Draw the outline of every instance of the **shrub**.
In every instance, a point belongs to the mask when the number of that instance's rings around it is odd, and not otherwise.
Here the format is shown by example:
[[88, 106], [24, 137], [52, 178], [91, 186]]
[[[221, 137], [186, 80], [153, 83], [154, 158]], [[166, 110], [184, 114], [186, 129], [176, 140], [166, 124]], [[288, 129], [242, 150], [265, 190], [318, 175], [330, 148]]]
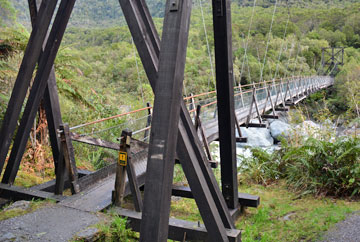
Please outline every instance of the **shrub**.
[[138, 239], [136, 239], [136, 233], [131, 230], [127, 228], [127, 222], [126, 218], [118, 217], [120, 216], [115, 216], [111, 224], [107, 225], [100, 225], [99, 228], [100, 231], [96, 240], [94, 241], [123, 241], [125, 242], [138, 241]]
[[310, 193], [315, 195], [350, 196], [360, 194], [360, 138], [341, 137], [332, 141], [320, 140], [312, 138], [308, 138], [302, 145], [296, 146], [289, 145], [285, 142], [282, 142], [282, 146], [280, 150], [274, 151], [274, 153], [270, 154], [263, 150], [257, 149], [252, 149], [253, 157], [243, 161], [239, 169], [240, 172], [253, 181], [262, 184], [266, 184], [279, 179], [284, 179], [290, 188], [304, 194]]
[[245, 156], [240, 156], [241, 161], [240, 165], [238, 169], [241, 174], [240, 179], [244, 181], [247, 180], [258, 184], [267, 185], [273, 182], [281, 177], [280, 159], [278, 159], [279, 152], [273, 152], [256, 147], [251, 149], [252, 157], [248, 158], [244, 157]]

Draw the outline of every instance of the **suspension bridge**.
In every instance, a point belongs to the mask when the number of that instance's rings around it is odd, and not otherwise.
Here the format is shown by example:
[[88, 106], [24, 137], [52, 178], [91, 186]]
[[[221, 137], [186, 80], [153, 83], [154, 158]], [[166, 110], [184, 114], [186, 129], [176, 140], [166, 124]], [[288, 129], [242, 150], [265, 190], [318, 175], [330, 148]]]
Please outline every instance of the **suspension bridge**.
[[[246, 85], [235, 87], [235, 90], [250, 88], [248, 91], [235, 91], [235, 120], [237, 131], [237, 142], [246, 142], [246, 137], [242, 137], [240, 126], [249, 127], [261, 127], [266, 128], [266, 121], [263, 119], [278, 119], [277, 110], [282, 111], [287, 111], [289, 106], [295, 105], [302, 101], [309, 95], [315, 92], [333, 85], [334, 79], [328, 76], [314, 76], [312, 77], [293, 77], [286, 80], [275, 80], [255, 85]], [[89, 175], [79, 179], [79, 183], [83, 192], [79, 195], [63, 202], [74, 208], [80, 208], [84, 207], [90, 211], [100, 211], [111, 204], [111, 192], [114, 186], [115, 178], [115, 166], [111, 165]], [[189, 96], [183, 99], [187, 102], [187, 108], [189, 112], [193, 116], [192, 120], [199, 137], [206, 153], [211, 166], [215, 168], [218, 165], [212, 160], [209, 146], [210, 142], [219, 140], [216, 93], [210, 92]], [[121, 117], [135, 115], [146, 111], [146, 115], [139, 118], [135, 118], [133, 122], [122, 124], [120, 130], [128, 129], [133, 131], [133, 137], [139, 138], [133, 140], [132, 148], [134, 169], [137, 179], [138, 185], [142, 186], [145, 182], [149, 134], [148, 132], [151, 128], [151, 107], [147, 107], [114, 116], [75, 126], [68, 129], [73, 131]], [[89, 145], [115, 150], [120, 150], [120, 145], [111, 140], [104, 140], [100, 138], [95, 138], [93, 134], [100, 134], [120, 127], [116, 126], [100, 130], [94, 130], [90, 133], [83, 134], [79, 133], [70, 133], [71, 140]], [[259, 201], [257, 197], [253, 197], [243, 194], [239, 196], [240, 202], [245, 206], [257, 207]], [[191, 197], [191, 192], [187, 187], [175, 185], [172, 191], [174, 195], [182, 195], [186, 197]], [[107, 178], [101, 182], [96, 182], [96, 189], [90, 186], [89, 190], [86, 184], [91, 177], [97, 176], [100, 174], [104, 175], [93, 179], [102, 179]], [[130, 184], [126, 180], [126, 194], [130, 194]], [[257, 119], [258, 122], [252, 123], [252, 119]], [[113, 135], [106, 134], [106, 138]], [[212, 99], [209, 95], [215, 95]], [[55, 185], [54, 181], [50, 183]]]
[[[206, 39], [213, 79], [216, 83], [216, 90], [184, 97], [180, 91], [182, 87], [191, 8], [191, 0], [168, 0], [161, 42], [145, 2], [123, 0], [119, 1], [147, 76], [155, 94], [154, 107], [149, 104], [143, 108], [71, 127], [62, 123], [53, 64], [76, 0], [61, 0], [48, 39], [46, 35], [57, 1], [44, 2], [39, 6], [31, 0], [29, 4], [33, 29], [3, 122], [0, 134], [0, 172], [10, 152], [0, 187], [0, 196], [9, 200], [53, 198], [63, 206], [91, 212], [101, 211], [113, 204], [118, 206], [117, 212], [129, 220], [129, 226], [140, 234], [143, 241], [164, 241], [168, 238], [178, 240], [240, 241], [240, 230], [236, 229], [234, 222], [244, 207], [258, 207], [260, 197], [238, 192], [236, 158], [236, 142], [246, 142], [246, 137], [242, 136], [240, 126], [266, 128], [266, 119], [278, 119], [277, 112], [287, 111], [289, 106], [296, 105], [311, 94], [334, 85], [334, 78], [326, 75], [312, 76], [290, 76], [279, 78], [279, 64], [271, 80], [264, 80], [263, 76], [269, 44], [269, 35], [265, 49], [264, 59], [258, 61], [261, 67], [260, 80], [247, 85], [234, 84], [232, 57], [230, 10], [230, 1], [213, 1], [213, 15], [215, 50], [215, 71], [213, 67], [207, 35]], [[28, 189], [13, 186], [41, 99], [44, 101], [57, 179]], [[94, 172], [79, 170], [76, 165], [75, 143], [97, 147], [115, 152], [116, 161]], [[169, 219], [170, 195], [195, 199], [204, 223], [199, 225], [188, 221]], [[187, 184], [173, 184], [174, 163], [180, 163]], [[219, 140], [220, 150], [220, 165], [212, 159], [209, 144]], [[29, 85], [30, 80], [38, 63], [38, 69], [18, 127], [17, 124]], [[122, 199], [128, 195], [132, 195], [135, 211], [121, 208]], [[221, 190], [211, 169], [219, 165], [221, 169]], [[249, 68], [247, 56], [248, 34], [241, 70], [241, 76], [245, 67]], [[65, 188], [71, 188], [73, 196], [62, 196]], [[276, 8], [276, 1], [269, 33], [272, 29]], [[140, 193], [144, 189], [144, 199]], [[333, 69], [339, 64], [333, 63]], [[252, 20], [249, 26], [250, 34]], [[285, 30], [285, 36], [289, 18]]]

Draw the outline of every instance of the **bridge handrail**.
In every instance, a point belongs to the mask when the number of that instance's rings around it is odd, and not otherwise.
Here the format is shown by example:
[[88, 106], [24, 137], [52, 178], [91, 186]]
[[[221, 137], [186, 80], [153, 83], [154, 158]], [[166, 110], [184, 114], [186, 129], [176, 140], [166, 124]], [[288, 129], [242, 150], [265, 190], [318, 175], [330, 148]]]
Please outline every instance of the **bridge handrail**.
[[100, 123], [106, 121], [117, 118], [125, 116], [131, 114], [136, 113], [138, 112], [148, 110], [153, 108], [151, 107], [146, 107], [144, 108], [143, 108], [135, 110], [120, 114], [105, 118], [97, 120], [83, 124], [78, 125], [70, 128], [70, 130], [72, 130], [80, 128], [94, 124]]
[[[270, 88], [277, 87], [281, 85], [285, 85], [298, 81], [298, 78], [303, 79], [307, 79], [317, 77], [313, 76], [305, 77], [296, 76], [294, 77], [281, 78], [277, 79], [253, 84], [249, 84], [233, 87], [236, 89], [247, 87], [255, 87], [255, 90], [258, 91], [268, 88], [267, 86], [260, 86], [268, 83], [271, 83]], [[75, 126], [70, 128], [70, 130], [73, 130], [91, 125], [99, 123], [118, 118], [128, 115], [152, 109], [152, 107], [145, 107], [139, 109], [120, 114], [115, 115], [110, 117], [104, 118]], [[188, 101], [188, 100], [201, 97], [206, 95], [215, 94], [217, 91], [210, 91], [212, 92], [207, 92], [199, 94], [189, 96], [184, 98], [184, 101]], [[236, 92], [234, 96], [238, 96], [253, 92], [253, 89], [247, 89], [244, 91]], [[207, 107], [216, 104], [218, 100], [216, 100], [209, 103], [202, 105], [202, 107]], [[196, 112], [196, 104], [189, 112], [190, 113]], [[204, 100], [198, 100], [196, 103]], [[211, 99], [206, 99], [209, 100]]]

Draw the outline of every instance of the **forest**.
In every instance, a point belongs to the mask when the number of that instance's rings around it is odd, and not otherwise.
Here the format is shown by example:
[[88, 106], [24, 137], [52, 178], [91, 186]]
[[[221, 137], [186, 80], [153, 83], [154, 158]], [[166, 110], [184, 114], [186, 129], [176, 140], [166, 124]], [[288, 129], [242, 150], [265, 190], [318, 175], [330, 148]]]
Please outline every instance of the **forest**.
[[[268, 79], [296, 75], [310, 75], [321, 71], [321, 48], [332, 46], [346, 48], [345, 60], [346, 66], [342, 67], [343, 72], [353, 68], [353, 63], [359, 61], [360, 35], [359, 3], [348, 3], [338, 9], [338, 1], [334, 1], [334, 7], [330, 9], [314, 4], [317, 8], [292, 5], [284, 6], [285, 2], [280, 2], [275, 12], [274, 22], [270, 32], [274, 7], [265, 8], [260, 6], [251, 7], [244, 3], [247, 7], [234, 3], [232, 7], [234, 72], [236, 83], [246, 84], [259, 81], [262, 61], [268, 44], [263, 79]], [[115, 17], [104, 10], [98, 19], [117, 19], [118, 24], [110, 23], [107, 28], [93, 27], [89, 20], [98, 21], [94, 16], [95, 7], [91, 9], [88, 17], [78, 16], [89, 23], [77, 23], [77, 11], [84, 13], [82, 2], [78, 1], [55, 64], [65, 121], [75, 125], [78, 120], [90, 120], [119, 112], [122, 105], [132, 104], [132, 108], [137, 108], [152, 99], [152, 94], [139, 58], [132, 43], [131, 37], [123, 17]], [[213, 59], [213, 43], [211, 9], [209, 2], [203, 3], [201, 12], [199, 2], [195, 2], [191, 20], [190, 37], [185, 76], [184, 95], [214, 90], [214, 85], [210, 63]], [[27, 14], [25, 1], [16, 1], [17, 10], [7, 1], [2, 0], [2, 10], [1, 47], [7, 53], [1, 60], [1, 79], [4, 84], [1, 88], [1, 109], [5, 107], [10, 90], [16, 76], [16, 68], [19, 64], [22, 52], [25, 48], [30, 29], [26, 27], [27, 19], [20, 16]], [[155, 11], [157, 3], [149, 1], [150, 8], [156, 17], [160, 14]], [[155, 17], [155, 22], [161, 34], [162, 19]], [[70, 112], [71, 108], [80, 104], [84, 109]], [[334, 105], [348, 105], [344, 99]], [[105, 6], [108, 1], [96, 1]], [[122, 94], [121, 103], [115, 97]], [[247, 58], [243, 58], [246, 48]]]
[[[243, 85], [292, 76], [335, 75], [335, 84], [331, 89], [314, 94], [297, 111], [297, 115], [321, 122], [328, 120], [346, 125], [360, 124], [360, 3], [356, 0], [234, 0], [231, 5], [232, 14], [234, 85]], [[55, 69], [63, 121], [73, 126], [125, 112], [145, 107], [147, 102], [153, 103], [154, 96], [117, 0], [78, 0], [75, 7], [55, 62]], [[351, 211], [344, 208], [359, 209], [358, 204], [349, 205], [347, 200], [338, 200], [339, 210], [334, 210], [334, 220], [329, 222], [327, 217], [322, 217], [329, 209], [327, 200], [317, 200], [317, 196], [351, 197], [360, 195], [360, 143], [359, 139], [329, 141], [324, 136], [301, 141], [293, 139], [282, 141], [282, 150], [269, 154], [260, 149], [252, 150], [253, 155], [238, 172], [247, 174], [239, 181], [246, 190], [251, 185], [271, 198], [258, 213], [252, 211], [247, 215], [252, 222], [260, 226], [253, 231], [245, 221], [240, 223], [245, 230], [245, 241], [251, 241], [259, 235], [261, 229], [269, 225], [264, 219], [273, 213], [281, 217], [289, 208], [281, 203], [276, 209], [270, 193], [280, 190], [287, 202], [307, 194], [312, 194], [311, 199], [305, 196], [305, 203], [314, 203], [318, 210], [323, 227], [317, 229], [326, 230], [332, 224], [343, 219], [342, 215]], [[31, 30], [27, 0], [0, 0], [0, 125], [4, 115]], [[211, 1], [194, 0], [186, 61], [183, 95], [215, 91], [214, 62], [214, 45]], [[54, 177], [51, 152], [48, 142], [43, 143], [39, 134], [39, 146], [29, 143], [29, 150], [25, 156], [26, 163], [19, 176], [19, 185], [30, 186]], [[89, 150], [79, 145], [78, 161], [79, 167], [95, 170], [105, 165], [100, 159], [111, 155], [102, 155], [100, 150]], [[338, 65], [327, 74], [322, 66], [322, 47], [344, 47], [344, 65]], [[290, 235], [274, 235], [282, 228], [279, 222], [262, 242], [276, 238], [280, 241], [299, 241], [303, 238], [313, 241], [314, 231], [304, 236], [297, 232]], [[165, 1], [149, 0], [148, 5], [158, 31], [161, 37]], [[312, 215], [307, 213], [303, 215], [312, 222], [302, 225], [311, 232], [316, 221], [309, 219]], [[335, 160], [339, 162], [331, 165], [331, 174], [323, 174], [322, 169]], [[111, 122], [100, 128], [108, 128], [115, 124]], [[291, 224], [291, 228], [295, 231], [297, 226]], [[264, 191], [270, 186], [270, 192]], [[270, 184], [277, 184], [274, 189]], [[298, 210], [306, 210], [303, 206]]]

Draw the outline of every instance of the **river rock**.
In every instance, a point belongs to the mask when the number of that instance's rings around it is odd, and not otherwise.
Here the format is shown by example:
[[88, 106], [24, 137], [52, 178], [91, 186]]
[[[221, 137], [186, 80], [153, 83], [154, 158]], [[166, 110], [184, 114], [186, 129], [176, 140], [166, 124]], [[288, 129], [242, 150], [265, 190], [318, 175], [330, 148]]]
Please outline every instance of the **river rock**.
[[291, 126], [288, 124], [282, 121], [278, 120], [274, 121], [270, 124], [270, 132], [271, 136], [276, 140], [274, 141], [279, 141], [280, 136], [281, 137], [288, 138], [290, 134]]
[[307, 120], [302, 123], [296, 126], [295, 127], [294, 132], [302, 136], [310, 137], [308, 136], [318, 137], [321, 131], [321, 129], [319, 125], [312, 121], [308, 120]]
[[350, 136], [348, 137], [355, 136], [359, 136], [360, 132], [360, 122], [356, 120], [355, 121], [351, 123], [348, 125], [339, 125], [337, 128], [337, 135], [340, 136]]
[[76, 240], [79, 241], [84, 241], [89, 242], [96, 241], [97, 236], [99, 232], [100, 231], [96, 228], [94, 227], [90, 227], [83, 230], [76, 234]]
[[350, 127], [352, 128], [348, 128], [341, 130], [342, 131], [338, 132], [338, 136], [349, 136], [347, 137], [356, 136], [360, 136], [360, 128]]
[[260, 147], [264, 147], [271, 146], [274, 144], [274, 140], [270, 134], [270, 130], [266, 128], [249, 128], [241, 127], [241, 129], [243, 137], [247, 137], [249, 142], [241, 144], [241, 146]]
[[15, 209], [26, 210], [30, 207], [30, 201], [20, 200], [22, 201], [17, 201], [5, 208], [4, 207], [4, 211], [7, 211]]
[[1, 235], [0, 236], [0, 241], [5, 242], [10, 242], [15, 240], [16, 238], [17, 237], [13, 234], [9, 232], [5, 233]]
[[[289, 116], [287, 112], [277, 111], [276, 110], [275, 115], [279, 118], [275, 119], [266, 119], [269, 124], [270, 124], [276, 121], [281, 121], [285, 123], [289, 123]], [[270, 115], [273, 115], [273, 113], [270, 113]]]

